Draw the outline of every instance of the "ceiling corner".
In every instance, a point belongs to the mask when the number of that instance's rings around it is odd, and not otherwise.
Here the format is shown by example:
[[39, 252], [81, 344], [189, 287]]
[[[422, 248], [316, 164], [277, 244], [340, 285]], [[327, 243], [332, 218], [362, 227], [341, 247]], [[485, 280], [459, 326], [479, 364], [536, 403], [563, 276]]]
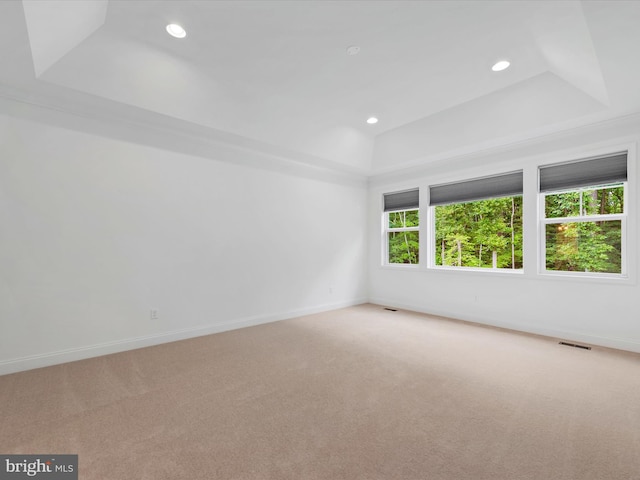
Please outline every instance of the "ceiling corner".
[[31, 51], [36, 77], [40, 77], [43, 73], [97, 30], [105, 23], [108, 0], [22, 0]]
[[565, 2], [554, 6], [554, 15], [550, 15], [533, 22], [533, 26], [539, 48], [548, 65], [550, 71], [607, 107], [611, 106], [608, 91], [597, 54], [595, 50], [591, 33], [585, 17], [581, 2]]

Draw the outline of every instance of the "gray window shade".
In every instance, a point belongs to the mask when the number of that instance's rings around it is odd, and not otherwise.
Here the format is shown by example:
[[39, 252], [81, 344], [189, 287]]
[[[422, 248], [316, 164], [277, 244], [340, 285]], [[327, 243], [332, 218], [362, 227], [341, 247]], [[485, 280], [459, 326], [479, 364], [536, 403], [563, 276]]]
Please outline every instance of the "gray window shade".
[[419, 208], [419, 190], [417, 189], [410, 190], [392, 193], [384, 194], [384, 212], [392, 211], [415, 209]]
[[523, 191], [523, 175], [522, 171], [505, 174], [442, 185], [430, 186], [430, 206], [473, 201], [491, 198], [507, 196], [521, 195]]
[[593, 186], [624, 181], [627, 181], [627, 152], [603, 157], [601, 157], [569, 163], [553, 165], [540, 168], [540, 191], [543, 192], [589, 186]]

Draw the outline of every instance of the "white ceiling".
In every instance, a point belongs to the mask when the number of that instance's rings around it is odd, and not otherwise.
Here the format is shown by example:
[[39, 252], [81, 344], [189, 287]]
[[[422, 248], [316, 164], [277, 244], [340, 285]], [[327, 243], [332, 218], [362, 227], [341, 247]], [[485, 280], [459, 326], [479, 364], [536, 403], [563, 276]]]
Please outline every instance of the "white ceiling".
[[[0, 2], [0, 59], [5, 67], [0, 72], [0, 93], [58, 100], [69, 109], [89, 108], [99, 116], [101, 108], [125, 117], [134, 114], [151, 122], [165, 117], [203, 135], [226, 135], [225, 140], [277, 152], [305, 161], [368, 174], [441, 158], [464, 149], [499, 144], [640, 111], [640, 1], [505, 1], [370, 1], [12, 0]], [[180, 23], [188, 31], [185, 39], [173, 39], [164, 30], [169, 22]], [[502, 73], [491, 72], [492, 63], [507, 57], [513, 66]], [[361, 48], [359, 55], [348, 56], [345, 49], [355, 44]], [[381, 118], [377, 126], [364, 123], [371, 114]]]

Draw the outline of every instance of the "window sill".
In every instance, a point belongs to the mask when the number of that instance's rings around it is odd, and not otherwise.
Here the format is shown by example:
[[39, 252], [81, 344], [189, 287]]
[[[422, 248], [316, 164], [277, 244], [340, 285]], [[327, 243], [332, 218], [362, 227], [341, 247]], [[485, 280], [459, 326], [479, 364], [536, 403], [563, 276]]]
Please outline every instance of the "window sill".
[[407, 264], [383, 264], [378, 267], [385, 270], [422, 272], [449, 275], [494, 276], [515, 278], [519, 277], [531, 280], [589, 283], [595, 283], [625, 285], [635, 285], [636, 281], [629, 275], [595, 274], [568, 272], [527, 272], [523, 269], [501, 269], [470, 267], [445, 267], [439, 266], [431, 267], [427, 267], [423, 265]]
[[443, 272], [462, 272], [466, 273], [486, 275], [486, 274], [503, 276], [523, 275], [525, 270], [521, 269], [495, 268], [465, 267], [432, 266], [434, 267], [429, 267], [429, 270]]
[[467, 267], [446, 267], [439, 266], [431, 267], [427, 267], [423, 265], [415, 264], [383, 264], [379, 267], [383, 269], [400, 270], [409, 270], [427, 272], [439, 272], [454, 273], [456, 274], [461, 272], [466, 274], [467, 273], [484, 275], [488, 274], [493, 275], [504, 275], [508, 276], [519, 275], [523, 275], [523, 269], [518, 269], [514, 270], [510, 269], [497, 269], [489, 268]]
[[421, 265], [417, 264], [383, 264], [379, 267], [384, 269], [399, 270], [421, 270], [423, 269]]
[[615, 274], [603, 274], [580, 272], [566, 272], [544, 271], [538, 273], [536, 277], [545, 281], [552, 280], [591, 283], [620, 284], [635, 284], [635, 282], [629, 275]]

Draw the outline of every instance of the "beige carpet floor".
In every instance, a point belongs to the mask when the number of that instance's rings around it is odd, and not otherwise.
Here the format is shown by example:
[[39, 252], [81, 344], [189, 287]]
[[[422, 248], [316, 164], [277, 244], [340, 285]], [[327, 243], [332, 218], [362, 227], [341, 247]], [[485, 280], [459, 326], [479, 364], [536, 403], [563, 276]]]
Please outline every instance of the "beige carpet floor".
[[389, 479], [508, 479], [640, 479], [640, 355], [595, 347], [589, 351], [557, 345], [559, 340], [516, 333], [403, 311], [389, 312], [376, 305], [361, 306], [0, 377], [0, 454], [78, 453], [80, 479], [280, 479]]

